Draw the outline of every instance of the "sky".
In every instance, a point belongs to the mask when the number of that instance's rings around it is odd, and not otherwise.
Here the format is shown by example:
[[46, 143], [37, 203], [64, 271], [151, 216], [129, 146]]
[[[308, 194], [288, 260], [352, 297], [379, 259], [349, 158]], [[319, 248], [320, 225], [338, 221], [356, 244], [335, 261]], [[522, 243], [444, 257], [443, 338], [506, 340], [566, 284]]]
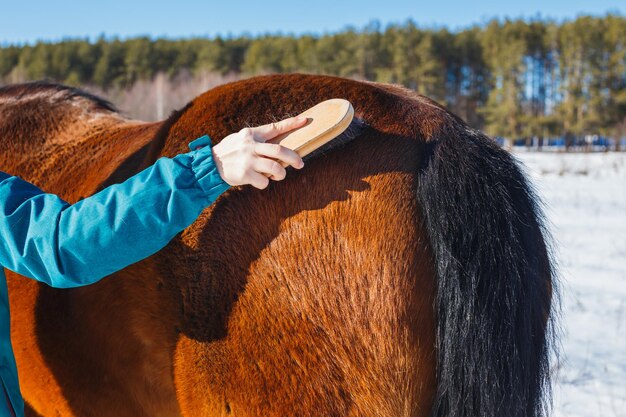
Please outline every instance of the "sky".
[[51, 41], [75, 37], [94, 39], [103, 34], [108, 37], [117, 36], [123, 38], [145, 35], [152, 37], [181, 38], [195, 36], [238, 35], [243, 34], [256, 35], [266, 33], [301, 34], [305, 33], [320, 34], [340, 31], [350, 25], [359, 28], [374, 20], [379, 21], [383, 29], [388, 23], [403, 23], [410, 19], [423, 27], [445, 27], [455, 30], [482, 23], [494, 17], [531, 18], [539, 16], [559, 20], [572, 19], [581, 14], [603, 15], [607, 12], [626, 13], [626, 0], [527, 0], [523, 1], [503, 0], [432, 0], [428, 2], [420, 0], [364, 0], [360, 2], [351, 0], [310, 0], [305, 2], [281, 0], [238, 1], [234, 0], [212, 1], [172, 0], [102, 0], [98, 2], [91, 0], [76, 1], [60, 0], [0, 0], [0, 44], [32, 43], [40, 40]]

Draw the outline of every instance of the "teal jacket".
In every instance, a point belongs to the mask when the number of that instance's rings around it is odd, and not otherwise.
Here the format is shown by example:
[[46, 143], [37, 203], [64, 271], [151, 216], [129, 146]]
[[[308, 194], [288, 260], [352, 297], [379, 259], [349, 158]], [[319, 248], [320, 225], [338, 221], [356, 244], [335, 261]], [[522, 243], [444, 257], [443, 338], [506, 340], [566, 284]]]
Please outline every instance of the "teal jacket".
[[[169, 158], [160, 158], [154, 164], [120, 184], [112, 185], [91, 196], [71, 205], [54, 195], [45, 193], [35, 186], [16, 177], [0, 172], [0, 266], [55, 287], [64, 288], [87, 285], [143, 259], [160, 250], [177, 234], [192, 223], [203, 210], [214, 202], [229, 186], [220, 176], [214, 163], [208, 136], [204, 136], [189, 144], [192, 151]], [[0, 377], [5, 392], [0, 392], [0, 417], [13, 416], [7, 406], [9, 400], [16, 417], [23, 417], [24, 405], [20, 392], [15, 361], [10, 339], [10, 320], [6, 279], [2, 267], [0, 269]]]

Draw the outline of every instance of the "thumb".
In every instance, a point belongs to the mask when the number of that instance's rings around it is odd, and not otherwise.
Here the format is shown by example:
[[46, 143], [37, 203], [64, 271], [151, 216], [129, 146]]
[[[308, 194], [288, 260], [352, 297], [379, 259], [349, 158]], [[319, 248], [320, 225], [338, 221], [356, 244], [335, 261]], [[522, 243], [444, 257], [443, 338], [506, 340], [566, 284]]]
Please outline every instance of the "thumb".
[[307, 123], [308, 119], [305, 117], [300, 116], [296, 117], [292, 117], [281, 121], [260, 126], [252, 129], [255, 138], [261, 139], [265, 141], [303, 126]]

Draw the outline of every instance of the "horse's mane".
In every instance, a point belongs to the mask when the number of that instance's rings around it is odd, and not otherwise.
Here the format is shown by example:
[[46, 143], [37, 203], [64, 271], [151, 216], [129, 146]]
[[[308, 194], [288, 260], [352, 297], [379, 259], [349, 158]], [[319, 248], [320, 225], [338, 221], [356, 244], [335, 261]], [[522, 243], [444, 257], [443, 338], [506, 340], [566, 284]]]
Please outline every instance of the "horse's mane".
[[7, 100], [18, 100], [22, 101], [32, 99], [44, 99], [51, 103], [57, 102], [78, 101], [82, 104], [85, 104], [93, 110], [101, 110], [113, 112], [118, 111], [112, 103], [102, 98], [78, 88], [68, 86], [44, 81], [35, 81], [19, 84], [11, 84], [4, 86], [0, 86], [0, 105]]

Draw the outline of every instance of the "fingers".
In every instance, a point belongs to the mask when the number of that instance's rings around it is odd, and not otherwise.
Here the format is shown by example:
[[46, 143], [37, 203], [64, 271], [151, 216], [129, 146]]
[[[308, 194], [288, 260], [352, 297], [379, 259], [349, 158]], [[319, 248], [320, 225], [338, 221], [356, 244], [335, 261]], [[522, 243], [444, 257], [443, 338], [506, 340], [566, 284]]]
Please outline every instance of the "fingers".
[[302, 168], [304, 164], [301, 158], [295, 151], [277, 144], [265, 143], [265, 141], [303, 126], [307, 123], [308, 119], [304, 117], [294, 117], [274, 123], [253, 128], [245, 128], [238, 132], [230, 135], [225, 138], [218, 144], [213, 147], [214, 160], [219, 161], [218, 168], [222, 167], [220, 175], [229, 185], [242, 185], [249, 184], [259, 189], [263, 189], [267, 187], [271, 179], [278, 181], [286, 178], [286, 171], [283, 165], [290, 165], [298, 169]]
[[255, 146], [255, 153], [258, 155], [277, 160], [283, 162], [283, 165], [290, 165], [297, 169], [303, 168], [304, 164], [301, 157], [294, 151], [278, 144], [264, 143], [257, 143]]
[[268, 177], [257, 172], [253, 172], [248, 179], [247, 183], [259, 189], [266, 189], [269, 184], [270, 180]]
[[274, 180], [278, 181], [284, 179], [286, 176], [286, 171], [284, 167], [278, 162], [270, 159], [262, 158], [256, 158], [254, 165], [254, 171], [264, 174]]
[[292, 117], [284, 120], [253, 128], [251, 128], [254, 134], [255, 138], [263, 140], [268, 140], [285, 133], [305, 125], [308, 119], [305, 117]]

